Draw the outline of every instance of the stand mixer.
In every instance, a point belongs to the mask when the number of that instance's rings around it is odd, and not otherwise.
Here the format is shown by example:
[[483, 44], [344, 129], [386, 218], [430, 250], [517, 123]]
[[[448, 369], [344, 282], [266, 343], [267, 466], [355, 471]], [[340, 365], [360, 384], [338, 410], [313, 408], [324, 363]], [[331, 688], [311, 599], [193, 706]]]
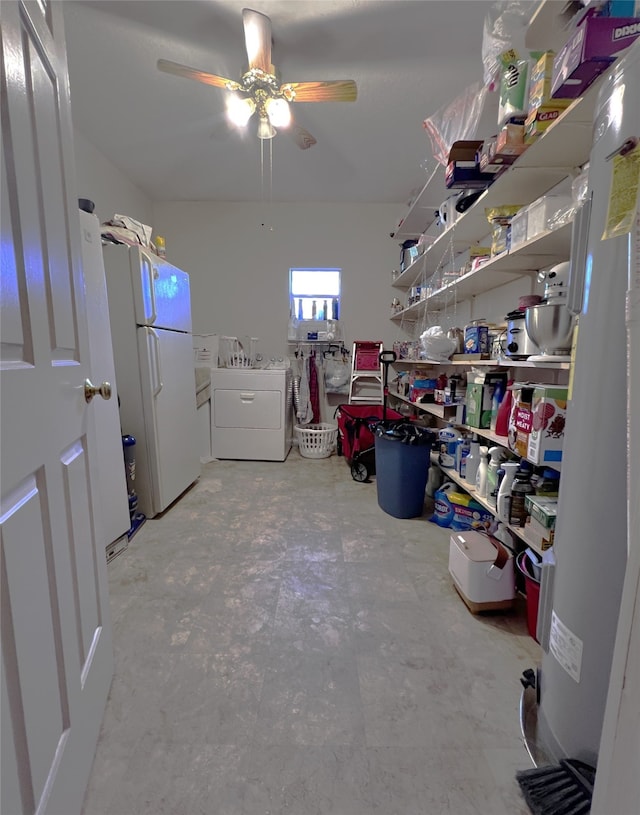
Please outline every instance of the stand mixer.
[[541, 354], [529, 357], [529, 361], [569, 361], [575, 320], [567, 307], [567, 297], [570, 262], [562, 262], [539, 274], [538, 279], [545, 282], [545, 295], [542, 303], [527, 308], [525, 314], [525, 322], [528, 334], [541, 350]]

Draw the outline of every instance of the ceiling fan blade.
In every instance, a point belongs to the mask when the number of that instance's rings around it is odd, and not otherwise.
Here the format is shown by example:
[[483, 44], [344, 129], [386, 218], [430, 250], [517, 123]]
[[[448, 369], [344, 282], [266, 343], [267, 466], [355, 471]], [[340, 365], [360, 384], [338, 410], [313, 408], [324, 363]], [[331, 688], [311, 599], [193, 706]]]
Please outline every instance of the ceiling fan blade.
[[158, 69], [164, 72], [201, 82], [212, 86], [229, 90], [237, 90], [241, 87], [237, 82], [220, 76], [182, 65], [168, 60], [160, 59], [157, 63]]
[[245, 8], [242, 12], [245, 40], [249, 69], [257, 68], [267, 73], [271, 73], [271, 54], [272, 34], [271, 21], [269, 17], [254, 10]]
[[317, 143], [317, 140], [304, 128], [293, 123], [290, 128], [286, 131], [300, 148], [304, 150], [309, 148]]
[[300, 102], [306, 102], [355, 101], [357, 97], [357, 87], [354, 80], [329, 80], [327, 81], [303, 82], [293, 82], [282, 85], [281, 89], [288, 99], [287, 93], [293, 94], [291, 101]]

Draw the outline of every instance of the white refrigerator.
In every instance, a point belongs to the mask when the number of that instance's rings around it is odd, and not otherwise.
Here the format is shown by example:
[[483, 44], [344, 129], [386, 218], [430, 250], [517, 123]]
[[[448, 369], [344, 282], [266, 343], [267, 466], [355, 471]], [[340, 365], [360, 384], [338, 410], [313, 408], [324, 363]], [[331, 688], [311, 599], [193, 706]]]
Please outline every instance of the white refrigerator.
[[135, 437], [136, 485], [138, 509], [148, 517], [153, 517], [167, 509], [201, 474], [196, 429], [196, 407], [189, 277], [187, 273], [139, 246], [105, 245], [104, 252], [109, 311], [122, 432]]
[[[637, 334], [631, 341], [639, 319], [640, 266], [637, 217], [629, 217], [630, 231], [603, 241], [610, 206], [619, 206], [625, 195], [632, 212], [637, 203], [637, 185], [630, 184], [633, 164], [640, 156], [626, 150], [640, 134], [640, 44], [638, 40], [603, 79], [594, 116], [588, 183], [589, 200], [574, 222], [569, 298], [571, 310], [579, 316], [572, 385], [569, 395], [554, 553], [556, 562], [543, 577], [538, 637], [545, 651], [539, 675], [538, 740], [557, 758], [571, 756], [595, 765], [597, 761], [629, 546], [637, 546], [637, 529], [628, 528], [628, 501], [637, 501], [638, 462], [630, 457], [638, 454], [638, 419], [639, 413]], [[612, 187], [614, 168], [622, 186]], [[545, 579], [553, 586], [545, 593]]]

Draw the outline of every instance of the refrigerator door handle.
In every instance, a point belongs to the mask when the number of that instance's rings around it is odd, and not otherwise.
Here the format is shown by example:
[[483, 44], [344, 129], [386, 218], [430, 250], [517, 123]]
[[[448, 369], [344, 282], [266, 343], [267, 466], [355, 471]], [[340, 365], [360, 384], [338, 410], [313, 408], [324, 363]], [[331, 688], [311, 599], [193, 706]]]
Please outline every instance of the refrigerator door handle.
[[589, 231], [592, 196], [592, 192], [576, 213], [572, 228], [570, 271], [567, 302], [567, 307], [571, 314], [579, 316], [583, 307], [586, 272], [587, 252], [587, 239]]
[[[147, 278], [147, 289], [148, 295], [143, 294], [143, 301], [145, 308], [145, 321], [148, 317], [148, 323], [153, 324], [157, 321], [157, 316], [155, 290], [155, 280], [158, 275], [151, 258], [143, 252], [141, 254], [142, 262]], [[147, 316], [147, 302], [150, 308], [150, 312]], [[143, 280], [143, 293], [145, 287]]]
[[149, 332], [148, 336], [152, 338], [154, 348], [153, 353], [150, 349], [150, 357], [153, 364], [153, 370], [152, 393], [155, 398], [161, 391], [163, 387], [162, 372], [161, 363], [160, 344], [159, 338], [156, 332], [153, 328], [149, 328]]

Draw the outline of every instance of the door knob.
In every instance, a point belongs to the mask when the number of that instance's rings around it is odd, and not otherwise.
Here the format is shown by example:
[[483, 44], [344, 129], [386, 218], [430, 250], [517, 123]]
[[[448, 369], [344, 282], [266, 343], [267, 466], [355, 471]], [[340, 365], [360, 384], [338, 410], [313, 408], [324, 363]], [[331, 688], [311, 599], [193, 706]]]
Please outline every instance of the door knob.
[[98, 387], [94, 386], [90, 380], [91, 379], [85, 379], [84, 384], [84, 397], [86, 402], [90, 403], [95, 395], [99, 395], [106, 400], [110, 400], [112, 393], [112, 388], [109, 382], [105, 381]]

